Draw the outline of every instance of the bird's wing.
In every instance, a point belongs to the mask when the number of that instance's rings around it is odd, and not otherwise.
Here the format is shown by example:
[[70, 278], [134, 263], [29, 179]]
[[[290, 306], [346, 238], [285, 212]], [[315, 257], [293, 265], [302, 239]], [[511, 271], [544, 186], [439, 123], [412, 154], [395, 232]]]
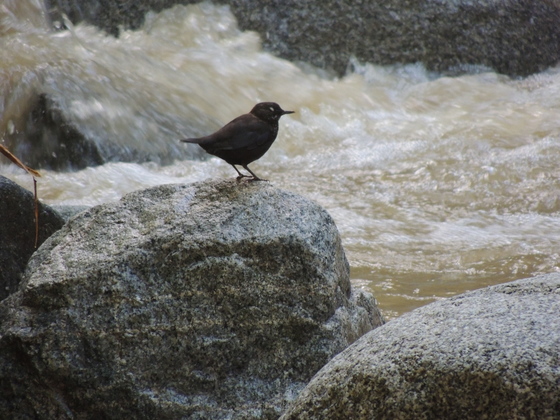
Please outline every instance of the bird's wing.
[[205, 137], [182, 140], [183, 142], [196, 143], [200, 145], [209, 152], [219, 150], [236, 150], [240, 149], [249, 150], [260, 146], [268, 141], [271, 133], [270, 125], [250, 114], [245, 114], [233, 120], [229, 123], [213, 134]]

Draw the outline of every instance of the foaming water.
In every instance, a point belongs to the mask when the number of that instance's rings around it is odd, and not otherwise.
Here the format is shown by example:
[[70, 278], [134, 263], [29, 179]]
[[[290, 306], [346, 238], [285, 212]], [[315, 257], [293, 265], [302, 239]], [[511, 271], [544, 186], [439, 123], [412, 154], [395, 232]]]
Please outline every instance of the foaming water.
[[[0, 130], [18, 130], [19, 105], [31, 87], [55, 96], [75, 122], [93, 138], [107, 138], [128, 148], [156, 149], [169, 142], [184, 148], [177, 140], [185, 135], [207, 133], [248, 110], [258, 101], [273, 100], [297, 113], [281, 118], [279, 138], [265, 157], [251, 165], [252, 170], [275, 185], [308, 196], [324, 206], [336, 220], [350, 263], [354, 285], [373, 291], [386, 315], [390, 318], [437, 299], [489, 285], [559, 270], [560, 220], [560, 122], [560, 71], [555, 69], [518, 81], [479, 69], [471, 75], [450, 78], [431, 73], [419, 65], [384, 67], [354, 62], [352, 72], [340, 79], [325, 77], [321, 72], [276, 58], [262, 50], [257, 34], [239, 31], [228, 8], [204, 3], [149, 15], [143, 30], [126, 32], [117, 40], [84, 24], [63, 32], [23, 32], [6, 36], [10, 48], [0, 51], [0, 87], [4, 103]], [[204, 161], [176, 161], [170, 165], [114, 163], [70, 173], [44, 171], [39, 183], [39, 194], [46, 203], [93, 205], [117, 199], [129, 191], [165, 183], [182, 183], [235, 176], [234, 170], [224, 162], [214, 158]], [[14, 167], [1, 166], [1, 173], [31, 189], [31, 180]]]

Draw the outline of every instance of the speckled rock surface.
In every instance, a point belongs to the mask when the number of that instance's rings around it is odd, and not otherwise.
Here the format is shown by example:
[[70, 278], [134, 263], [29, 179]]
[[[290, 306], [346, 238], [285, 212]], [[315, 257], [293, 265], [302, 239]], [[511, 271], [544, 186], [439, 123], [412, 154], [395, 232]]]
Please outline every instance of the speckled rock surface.
[[482, 289], [428, 305], [403, 316], [369, 333], [331, 361], [317, 374], [281, 420], [330, 419], [554, 419], [560, 418], [560, 274], [551, 274]]
[[[258, 0], [225, 0], [216, 2], [228, 4], [244, 30], [253, 30], [260, 34], [267, 49], [289, 60], [303, 61], [320, 67], [333, 69], [340, 75], [345, 73], [351, 57], [374, 64], [423, 63], [430, 69], [441, 71], [460, 71], [460, 67], [466, 65], [484, 65], [504, 74], [516, 76], [528, 75], [550, 67], [560, 61], [560, 3], [556, 0], [431, 0], [421, 1], [399, 0], [370, 1], [334, 0], [329, 1], [311, 0], [262, 1]], [[111, 0], [65, 1], [45, 0], [54, 20], [60, 20], [60, 8], [74, 21], [86, 20], [114, 34], [118, 33], [118, 27], [137, 28], [142, 24], [146, 12], [150, 10], [158, 11], [176, 4], [198, 3], [198, 0], [148, 0], [129, 2]]]
[[[33, 193], [21, 187], [7, 178], [0, 176], [0, 301], [17, 290], [20, 281], [27, 262], [35, 250], [35, 207]], [[38, 245], [42, 244], [49, 236], [62, 227], [64, 221], [62, 217], [50, 207], [39, 202], [39, 230]]]
[[8, 297], [0, 306], [0, 418], [113, 419], [274, 419], [329, 359], [382, 321], [372, 296], [351, 290], [349, 269], [334, 222], [322, 208], [303, 197], [273, 188], [268, 182], [238, 182], [234, 180], [186, 185], [166, 185], [129, 194], [119, 202], [92, 208], [74, 217], [32, 256], [20, 291]]

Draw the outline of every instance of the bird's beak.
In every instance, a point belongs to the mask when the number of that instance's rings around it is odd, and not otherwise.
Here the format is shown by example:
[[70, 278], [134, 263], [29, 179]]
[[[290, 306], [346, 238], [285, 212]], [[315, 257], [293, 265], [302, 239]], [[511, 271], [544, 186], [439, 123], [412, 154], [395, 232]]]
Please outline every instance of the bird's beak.
[[283, 111], [283, 114], [281, 115], [291, 114], [296, 112], [294, 111]]

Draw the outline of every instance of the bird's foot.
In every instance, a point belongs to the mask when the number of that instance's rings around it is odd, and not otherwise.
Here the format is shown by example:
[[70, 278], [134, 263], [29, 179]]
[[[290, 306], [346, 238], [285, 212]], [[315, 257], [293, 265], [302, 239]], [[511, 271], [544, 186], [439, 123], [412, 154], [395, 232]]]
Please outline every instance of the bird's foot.
[[260, 181], [264, 181], [268, 182], [268, 180], [260, 178], [255, 176], [256, 177], [253, 177], [248, 180], [249, 182]]
[[250, 182], [254, 178], [249, 175], [245, 175], [241, 174], [235, 178], [237, 179], [235, 180], [239, 181], [243, 178], [250, 178]]

